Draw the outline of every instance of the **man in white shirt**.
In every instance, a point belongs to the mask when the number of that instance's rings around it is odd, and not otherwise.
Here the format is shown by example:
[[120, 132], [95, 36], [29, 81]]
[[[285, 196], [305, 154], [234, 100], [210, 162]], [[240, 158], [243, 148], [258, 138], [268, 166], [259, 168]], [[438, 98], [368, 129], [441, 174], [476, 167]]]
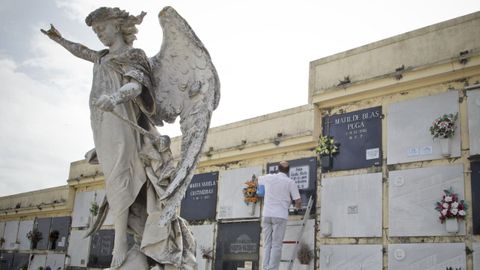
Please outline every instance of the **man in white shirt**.
[[278, 270], [280, 265], [282, 244], [285, 233], [288, 216], [288, 209], [293, 199], [297, 209], [301, 207], [301, 201], [298, 188], [295, 182], [288, 177], [289, 171], [289, 165], [287, 161], [282, 161], [279, 165], [279, 172], [275, 174], [270, 174], [259, 177], [259, 185], [264, 185], [265, 189], [262, 224], [263, 228], [264, 242], [263, 270]]

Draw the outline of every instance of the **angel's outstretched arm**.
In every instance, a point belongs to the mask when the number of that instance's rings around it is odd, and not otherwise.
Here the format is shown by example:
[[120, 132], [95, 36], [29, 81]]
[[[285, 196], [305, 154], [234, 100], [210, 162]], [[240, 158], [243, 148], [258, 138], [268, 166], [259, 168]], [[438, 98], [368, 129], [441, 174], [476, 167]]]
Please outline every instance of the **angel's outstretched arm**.
[[41, 29], [41, 32], [46, 35], [51, 39], [61, 45], [71, 53], [76, 56], [83, 59], [91, 62], [95, 62], [98, 57], [98, 53], [81, 44], [72, 42], [63, 38], [58, 30], [52, 25], [48, 31]]

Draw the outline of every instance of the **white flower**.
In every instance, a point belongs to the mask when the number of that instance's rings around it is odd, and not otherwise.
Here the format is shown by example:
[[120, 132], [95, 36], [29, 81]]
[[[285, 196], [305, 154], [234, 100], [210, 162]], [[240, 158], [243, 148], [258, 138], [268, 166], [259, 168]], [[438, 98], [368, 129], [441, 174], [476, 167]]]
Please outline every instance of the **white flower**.
[[451, 204], [452, 208], [456, 208], [454, 209], [458, 208], [459, 203], [458, 202], [454, 202]]
[[451, 202], [452, 201], [452, 197], [450, 196], [445, 196], [445, 202]]
[[441, 215], [443, 216], [446, 216], [448, 211], [448, 209], [444, 209], [441, 211]]
[[449, 204], [447, 203], [443, 203], [442, 206], [444, 209], [448, 209], [449, 208]]
[[458, 214], [461, 216], [465, 216], [466, 214], [467, 213], [463, 210], [459, 210], [461, 211], [458, 211]]
[[459, 210], [455, 208], [450, 210], [451, 214], [456, 215], [457, 215], [458, 211]]

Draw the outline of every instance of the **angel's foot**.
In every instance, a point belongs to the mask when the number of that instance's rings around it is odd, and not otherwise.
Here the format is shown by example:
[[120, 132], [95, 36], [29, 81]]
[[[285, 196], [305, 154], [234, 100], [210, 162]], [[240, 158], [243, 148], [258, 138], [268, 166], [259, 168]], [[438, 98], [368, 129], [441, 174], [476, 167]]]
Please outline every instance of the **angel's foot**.
[[111, 264], [111, 268], [115, 269], [116, 268], [120, 267], [124, 262], [127, 256], [127, 244], [126, 242], [121, 244], [119, 243], [115, 243], [113, 253], [112, 251], [113, 256]]

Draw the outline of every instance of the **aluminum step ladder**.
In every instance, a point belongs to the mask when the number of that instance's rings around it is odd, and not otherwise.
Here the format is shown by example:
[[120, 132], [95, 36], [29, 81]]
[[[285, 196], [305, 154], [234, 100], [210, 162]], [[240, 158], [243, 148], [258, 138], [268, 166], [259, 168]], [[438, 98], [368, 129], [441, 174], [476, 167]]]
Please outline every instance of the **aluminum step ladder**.
[[311, 211], [311, 209], [313, 205], [313, 200], [312, 196], [310, 196], [304, 216], [301, 225], [300, 223], [301, 228], [295, 242], [295, 246], [290, 260], [288, 260], [289, 264], [287, 270], [292, 270], [293, 268], [294, 263], [296, 255], [297, 254], [300, 241], [305, 229], [305, 226]]

